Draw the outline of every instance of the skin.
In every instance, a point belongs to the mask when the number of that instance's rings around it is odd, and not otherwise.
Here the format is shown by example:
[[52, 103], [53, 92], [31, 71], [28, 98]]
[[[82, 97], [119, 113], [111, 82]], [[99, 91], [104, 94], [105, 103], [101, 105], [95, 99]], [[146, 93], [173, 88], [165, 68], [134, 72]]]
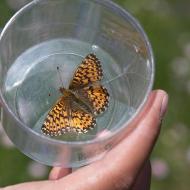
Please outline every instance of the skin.
[[108, 152], [104, 158], [87, 166], [80, 168], [72, 173], [70, 168], [67, 169], [56, 167], [52, 169], [49, 175], [49, 179], [44, 181], [30, 182], [9, 186], [0, 189], [1, 190], [37, 190], [35, 189], [44, 190], [62, 189], [65, 190], [128, 190], [145, 190], [150, 189], [150, 181], [151, 177], [149, 157], [159, 134], [161, 123], [166, 112], [168, 99], [167, 94], [161, 90], [156, 90], [151, 93], [142, 111], [129, 127], [131, 130], [121, 142], [109, 152]]

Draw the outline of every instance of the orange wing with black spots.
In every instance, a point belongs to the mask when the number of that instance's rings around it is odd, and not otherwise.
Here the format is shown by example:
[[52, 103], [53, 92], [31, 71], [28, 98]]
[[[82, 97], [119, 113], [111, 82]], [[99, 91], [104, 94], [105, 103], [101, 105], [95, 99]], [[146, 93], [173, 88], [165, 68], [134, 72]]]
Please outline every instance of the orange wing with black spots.
[[96, 115], [103, 113], [107, 108], [109, 105], [109, 94], [106, 88], [100, 85], [93, 85], [84, 88], [78, 91], [79, 95], [84, 102], [91, 107], [91, 110], [93, 110], [93, 114]]
[[69, 126], [69, 108], [68, 101], [66, 101], [64, 97], [61, 97], [56, 103], [53, 107], [49, 112], [43, 124], [41, 129], [44, 134], [46, 135], [53, 136], [57, 136], [63, 134], [67, 131], [67, 129]]
[[106, 110], [109, 105], [109, 94], [106, 88], [105, 88], [100, 85], [101, 86], [91, 86], [87, 89], [86, 89], [88, 96], [88, 98], [90, 101], [94, 111], [94, 114], [97, 115], [102, 113]]
[[99, 60], [94, 54], [90, 54], [85, 57], [85, 58], [79, 66], [75, 72], [72, 80], [70, 84], [69, 89], [74, 90], [78, 89], [90, 84], [101, 80], [103, 76], [103, 73], [101, 65]]
[[[71, 94], [70, 96], [64, 96], [59, 100], [57, 102], [54, 107], [50, 110], [46, 118], [42, 127], [42, 130], [43, 134], [51, 136], [58, 136], [63, 134], [67, 132], [72, 132], [85, 133], [89, 131], [87, 130], [93, 129], [96, 124], [96, 120], [93, 115], [86, 110], [82, 107], [76, 101], [75, 103], [76, 98]], [[66, 89], [66, 93], [68, 93]]]
[[77, 105], [71, 107], [70, 128], [71, 130], [79, 133], [85, 133], [89, 131], [91, 129], [93, 129], [96, 124], [96, 120], [92, 114], [83, 109], [79, 106], [75, 106]]

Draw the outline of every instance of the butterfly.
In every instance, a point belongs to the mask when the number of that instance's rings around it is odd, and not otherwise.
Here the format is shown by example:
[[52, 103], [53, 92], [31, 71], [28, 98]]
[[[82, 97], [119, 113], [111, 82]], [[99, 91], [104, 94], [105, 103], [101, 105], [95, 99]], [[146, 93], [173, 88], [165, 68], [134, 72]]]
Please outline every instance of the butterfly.
[[87, 133], [89, 130], [94, 128], [96, 124], [96, 116], [104, 112], [108, 108], [109, 104], [109, 94], [107, 89], [101, 85], [101, 81], [103, 77], [103, 72], [102, 67], [100, 61], [95, 54], [88, 54], [83, 60], [78, 67], [74, 73], [73, 77], [69, 85], [68, 90], [61, 86], [59, 90], [63, 94], [57, 101], [47, 115], [45, 119], [41, 129], [43, 134], [51, 136], [58, 136], [68, 132]]

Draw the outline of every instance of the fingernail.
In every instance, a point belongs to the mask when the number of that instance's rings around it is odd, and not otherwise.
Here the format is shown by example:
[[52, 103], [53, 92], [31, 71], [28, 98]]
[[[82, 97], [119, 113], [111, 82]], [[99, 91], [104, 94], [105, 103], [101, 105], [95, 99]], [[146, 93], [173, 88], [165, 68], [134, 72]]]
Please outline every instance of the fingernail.
[[168, 95], [166, 94], [163, 98], [160, 112], [160, 115], [161, 121], [165, 115], [166, 111], [167, 111], [168, 103]]

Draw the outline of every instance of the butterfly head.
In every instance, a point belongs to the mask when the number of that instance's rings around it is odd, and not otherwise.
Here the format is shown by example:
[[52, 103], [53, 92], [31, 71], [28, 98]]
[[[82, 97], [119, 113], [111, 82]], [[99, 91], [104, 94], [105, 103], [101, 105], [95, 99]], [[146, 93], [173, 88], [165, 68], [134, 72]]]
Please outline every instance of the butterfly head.
[[60, 87], [59, 90], [61, 92], [65, 98], [67, 97], [71, 97], [72, 96], [72, 92], [71, 91], [64, 88], [65, 87]]
[[59, 90], [62, 94], [64, 94], [66, 90], [64, 87], [60, 87]]

